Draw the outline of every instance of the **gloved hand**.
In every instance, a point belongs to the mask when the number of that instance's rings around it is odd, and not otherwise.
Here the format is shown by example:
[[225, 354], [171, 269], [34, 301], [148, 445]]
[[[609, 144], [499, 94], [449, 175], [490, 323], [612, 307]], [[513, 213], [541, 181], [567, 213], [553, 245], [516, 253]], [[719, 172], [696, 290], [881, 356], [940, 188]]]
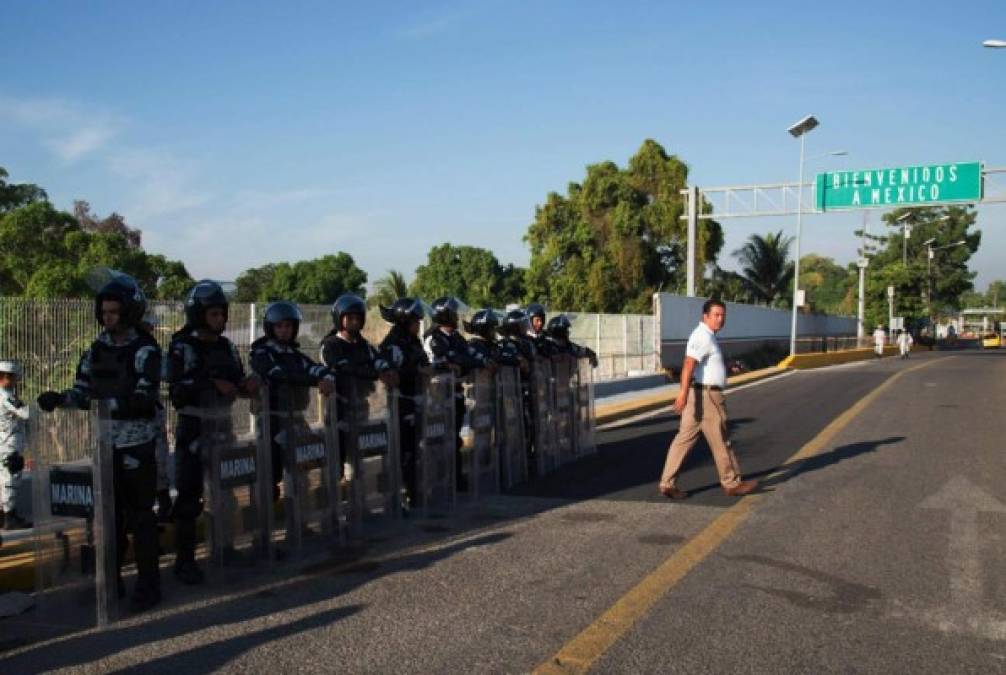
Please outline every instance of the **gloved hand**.
[[171, 517], [172, 505], [170, 494], [168, 490], [161, 490], [157, 492], [157, 513], [158, 521], [164, 523], [170, 522]]
[[24, 468], [25, 463], [23, 457], [19, 452], [14, 452], [7, 456], [4, 460], [3, 464], [11, 474], [19, 474]]
[[57, 408], [63, 401], [63, 396], [61, 393], [53, 391], [46, 391], [39, 395], [37, 399], [37, 403], [42, 410], [47, 412], [51, 412]]
[[25, 406], [23, 401], [17, 398], [13, 398], [9, 400], [11, 404], [15, 409], [19, 409]]
[[594, 351], [587, 347], [587, 353], [588, 359], [590, 363], [593, 368], [598, 368], [599, 362], [597, 355]]

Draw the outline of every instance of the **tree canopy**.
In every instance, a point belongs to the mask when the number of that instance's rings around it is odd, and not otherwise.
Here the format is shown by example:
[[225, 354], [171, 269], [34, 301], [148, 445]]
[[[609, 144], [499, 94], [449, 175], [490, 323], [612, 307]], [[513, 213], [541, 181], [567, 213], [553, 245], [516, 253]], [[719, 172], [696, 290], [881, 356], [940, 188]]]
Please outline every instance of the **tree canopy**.
[[[527, 276], [527, 295], [551, 306], [573, 311], [620, 312], [650, 312], [652, 294], [659, 290], [684, 290], [686, 224], [681, 218], [685, 207], [680, 191], [687, 186], [688, 167], [677, 156], [669, 155], [658, 142], [647, 139], [623, 170], [610, 161], [589, 165], [583, 183], [569, 183], [566, 196], [551, 192], [539, 207], [524, 239], [531, 248], [531, 261]], [[715, 261], [723, 243], [722, 229], [714, 220], [699, 220], [696, 249], [698, 270]], [[703, 203], [702, 212], [710, 212], [710, 207]]]
[[[937, 317], [959, 308], [962, 295], [973, 289], [974, 272], [968, 270], [968, 261], [980, 245], [981, 231], [973, 229], [978, 214], [971, 208], [963, 206], [898, 209], [884, 215], [883, 219], [889, 231], [883, 235], [866, 235], [881, 247], [870, 261], [866, 279], [866, 321], [868, 325], [886, 325], [888, 317], [887, 286], [895, 286], [895, 316], [903, 316], [911, 323], [922, 323], [929, 315], [927, 297], [931, 291], [932, 303], [931, 315]], [[906, 241], [904, 234], [905, 220], [913, 227]], [[928, 261], [928, 248], [925, 242], [929, 241], [934, 250], [932, 260]]]
[[350, 292], [365, 297], [367, 274], [356, 265], [349, 253], [339, 252], [318, 258], [294, 263], [272, 263], [256, 268], [249, 269], [239, 275], [236, 280], [237, 287], [233, 300], [244, 302], [264, 302], [282, 299], [305, 304], [329, 304], [344, 293]]
[[427, 264], [418, 266], [410, 291], [413, 295], [429, 300], [446, 295], [456, 296], [471, 306], [484, 307], [500, 307], [512, 302], [521, 302], [524, 294], [522, 280], [525, 270], [510, 264], [503, 267], [491, 251], [473, 246], [457, 246], [445, 243], [429, 249]]
[[801, 257], [800, 266], [800, 288], [805, 289], [807, 306], [810, 311], [840, 315], [850, 315], [855, 313], [857, 301], [853, 294], [857, 286], [858, 274], [854, 267], [849, 269], [840, 266], [833, 259], [815, 254], [809, 254]]
[[793, 239], [780, 231], [763, 236], [756, 234], [751, 235], [743, 246], [732, 253], [741, 262], [741, 275], [753, 301], [772, 306], [792, 306], [790, 293], [794, 271], [793, 264], [789, 259], [789, 247]]

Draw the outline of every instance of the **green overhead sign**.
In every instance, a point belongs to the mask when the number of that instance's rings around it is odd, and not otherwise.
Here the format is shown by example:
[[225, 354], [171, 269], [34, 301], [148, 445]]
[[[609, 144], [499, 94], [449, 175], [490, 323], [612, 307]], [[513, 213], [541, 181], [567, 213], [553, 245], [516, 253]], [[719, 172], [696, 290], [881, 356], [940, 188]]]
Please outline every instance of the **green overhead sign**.
[[898, 207], [906, 205], [933, 205], [954, 202], [978, 202], [982, 196], [982, 170], [980, 162], [968, 162], [850, 171], [831, 172], [818, 174], [816, 178], [815, 201], [818, 210]]

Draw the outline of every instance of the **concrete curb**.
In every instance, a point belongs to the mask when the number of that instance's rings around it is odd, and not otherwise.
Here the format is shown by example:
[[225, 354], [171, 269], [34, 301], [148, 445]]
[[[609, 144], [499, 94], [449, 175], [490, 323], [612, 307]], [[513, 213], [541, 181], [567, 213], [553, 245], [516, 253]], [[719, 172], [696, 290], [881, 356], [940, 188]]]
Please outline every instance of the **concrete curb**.
[[[832, 352], [819, 352], [793, 355], [786, 358], [777, 365], [781, 368], [810, 369], [871, 359], [875, 357], [874, 348], [866, 348], [836, 351]], [[884, 357], [899, 355], [899, 348], [893, 344], [884, 347]], [[914, 345], [911, 351], [929, 351], [928, 347]]]
[[[655, 410], [671, 405], [679, 390], [678, 386], [655, 394], [645, 395], [633, 400], [614, 403], [597, 405], [595, 410], [596, 416], [596, 422], [598, 426]], [[728, 387], [746, 384], [780, 375], [790, 369], [783, 367], [769, 367], [728, 378]]]

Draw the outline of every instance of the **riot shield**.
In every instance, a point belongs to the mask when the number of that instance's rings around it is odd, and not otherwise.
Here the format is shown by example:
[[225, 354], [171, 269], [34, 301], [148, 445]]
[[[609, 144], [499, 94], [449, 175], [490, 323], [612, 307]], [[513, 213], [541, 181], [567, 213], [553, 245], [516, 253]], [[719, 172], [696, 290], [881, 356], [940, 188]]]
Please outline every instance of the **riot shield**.
[[581, 359], [577, 363], [574, 393], [575, 397], [575, 446], [578, 456], [582, 457], [596, 453], [595, 427], [596, 419], [594, 405], [593, 378], [594, 370], [589, 361]]
[[532, 421], [534, 425], [534, 452], [537, 475], [540, 477], [559, 468], [559, 459], [554, 439], [554, 413], [553, 377], [550, 359], [537, 355], [533, 360], [531, 373]]
[[577, 363], [575, 358], [568, 354], [557, 354], [551, 357], [553, 373], [552, 384], [553, 406], [553, 427], [555, 450], [558, 463], [563, 464], [575, 460], [577, 456], [575, 441], [575, 413], [574, 394]]
[[399, 456], [397, 399], [383, 382], [351, 378], [348, 399], [340, 401], [346, 428], [346, 456], [350, 469], [350, 523], [354, 534], [359, 535], [365, 522], [397, 519], [401, 514], [401, 469]]
[[527, 480], [528, 475], [527, 456], [519, 374], [519, 370], [514, 367], [502, 367], [496, 374], [496, 441], [497, 451], [500, 459], [501, 483], [504, 489], [508, 489]]
[[260, 413], [257, 418], [261, 433], [257, 436], [248, 425], [250, 402], [246, 399], [229, 400], [212, 392], [204, 396], [199, 409], [186, 408], [184, 413], [200, 417], [200, 431], [198, 444], [203, 466], [207, 548], [209, 555], [209, 570], [211, 577], [221, 578], [231, 569], [272, 563], [272, 489], [269, 444], [262, 439], [269, 439], [269, 416], [260, 412], [267, 409], [268, 388], [262, 387], [254, 408]]
[[[33, 494], [33, 527], [37, 613], [45, 621], [54, 625], [87, 627], [96, 624], [102, 628], [119, 617], [118, 571], [113, 470], [114, 464], [109, 405], [107, 401], [95, 401], [85, 426], [91, 441], [87, 456], [76, 458], [62, 457], [48, 444], [39, 444], [34, 463]], [[58, 439], [72, 431], [80, 432], [80, 416], [66, 410], [59, 410], [45, 419], [51, 438]]]
[[463, 467], [462, 472], [468, 493], [474, 500], [483, 495], [499, 493], [500, 482], [499, 459], [495, 436], [495, 379], [488, 369], [477, 369], [465, 378], [464, 387], [466, 418], [462, 431], [464, 442], [462, 450]]
[[273, 446], [273, 483], [280, 481], [277, 471], [282, 471], [282, 509], [285, 527], [284, 541], [290, 554], [302, 554], [309, 540], [314, 540], [320, 548], [332, 543], [342, 534], [338, 493], [340, 458], [337, 434], [325, 426], [327, 416], [322, 413], [327, 402], [314, 388], [297, 385], [273, 385], [268, 400], [270, 404], [270, 430]]
[[435, 510], [453, 510], [456, 502], [456, 479], [455, 454], [456, 450], [455, 419], [455, 381], [451, 372], [420, 376], [419, 385], [420, 397], [417, 401], [418, 453], [416, 463], [417, 505], [425, 516]]

